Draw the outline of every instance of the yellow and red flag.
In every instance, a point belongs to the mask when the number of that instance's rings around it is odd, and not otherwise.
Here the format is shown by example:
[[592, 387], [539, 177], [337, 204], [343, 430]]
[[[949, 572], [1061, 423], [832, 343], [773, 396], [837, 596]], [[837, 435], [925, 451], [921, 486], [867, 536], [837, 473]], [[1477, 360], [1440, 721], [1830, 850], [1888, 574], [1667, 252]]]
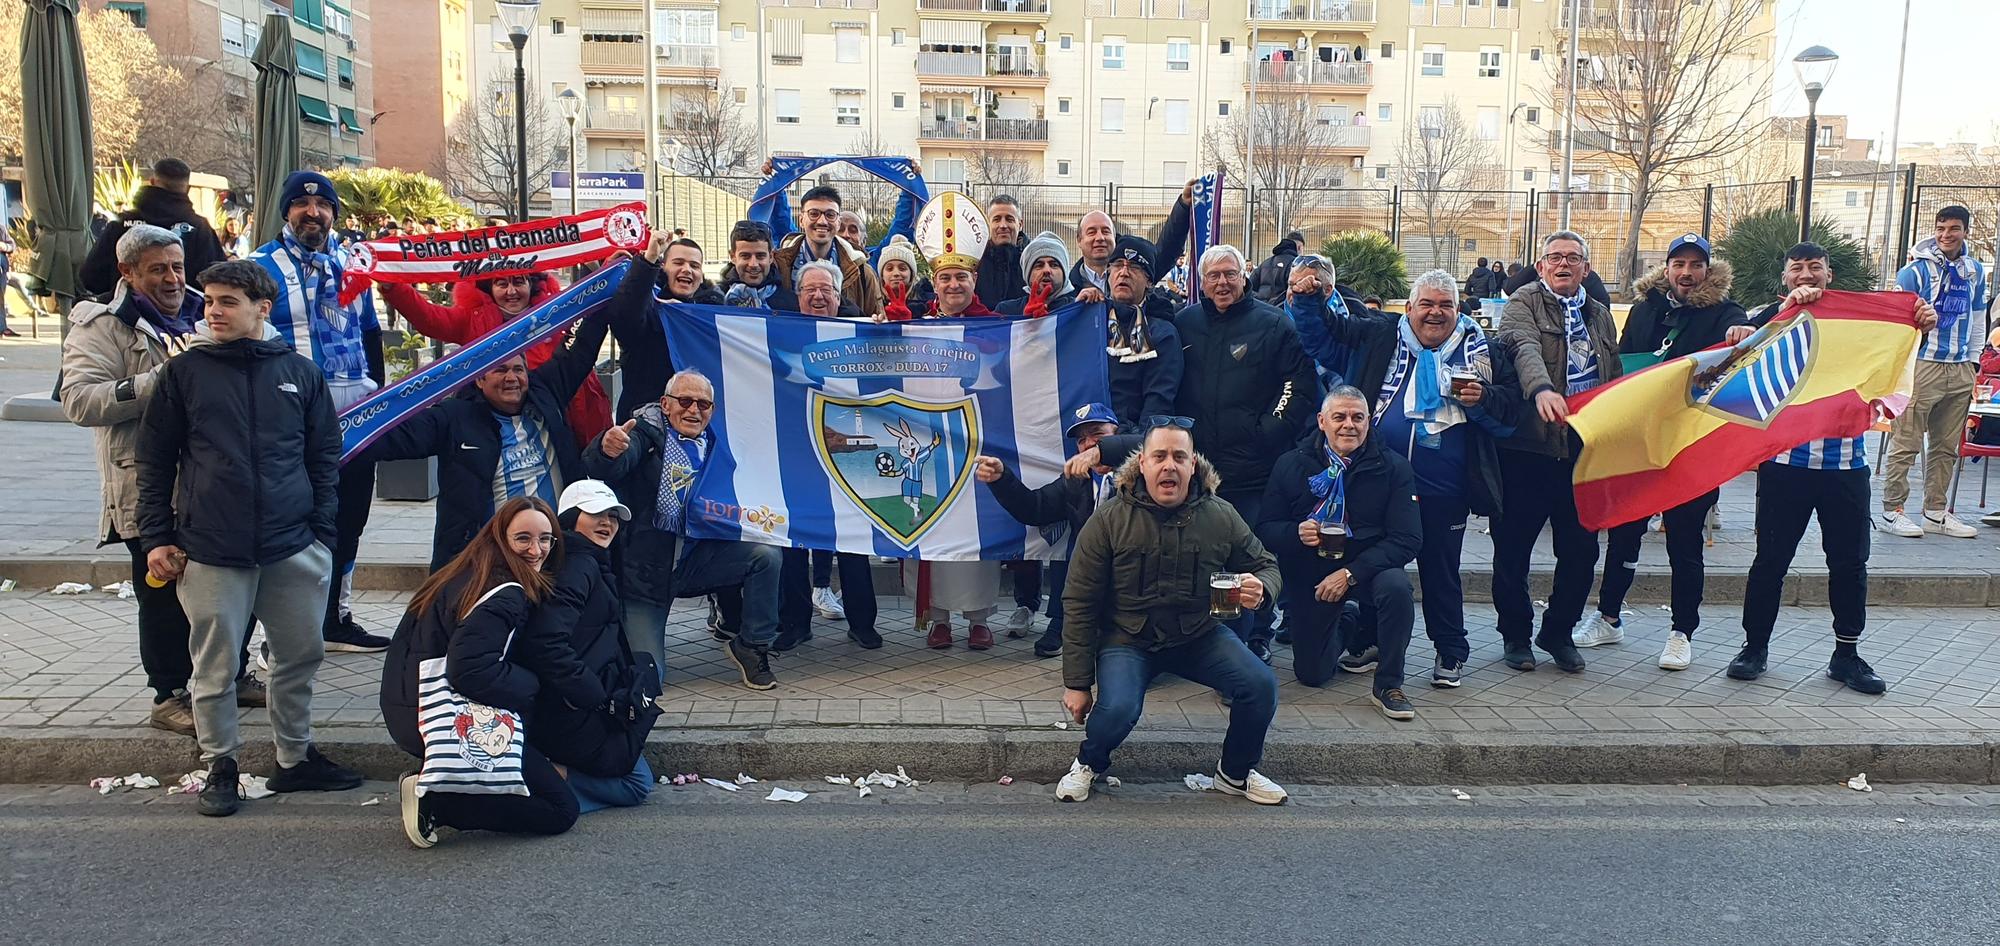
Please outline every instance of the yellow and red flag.
[[1790, 307], [1745, 341], [1665, 361], [1569, 399], [1570, 423], [1583, 442], [1574, 473], [1575, 500], [1581, 525], [1594, 531], [1638, 520], [1699, 496], [1784, 451], [1815, 439], [1860, 436], [1873, 425], [1879, 407], [1908, 394], [1909, 362], [1918, 339], [1912, 293], [1827, 292], [1811, 305]]

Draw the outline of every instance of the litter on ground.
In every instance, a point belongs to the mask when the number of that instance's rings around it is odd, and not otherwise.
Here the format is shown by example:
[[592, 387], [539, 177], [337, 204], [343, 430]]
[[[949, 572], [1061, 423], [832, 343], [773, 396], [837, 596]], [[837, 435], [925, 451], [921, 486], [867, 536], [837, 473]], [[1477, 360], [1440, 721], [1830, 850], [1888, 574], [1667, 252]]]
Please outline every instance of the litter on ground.
[[1199, 773], [1193, 773], [1184, 777], [1184, 783], [1190, 790], [1199, 791], [1208, 791], [1214, 789], [1214, 777]]
[[92, 591], [92, 585], [80, 582], [63, 582], [53, 588], [50, 594], [59, 595], [80, 595]]
[[1005, 786], [1013, 784], [1014, 779], [1010, 776], [1003, 776], [998, 779], [998, 784]]
[[99, 795], [107, 795], [116, 790], [149, 789], [158, 787], [161, 783], [156, 779], [137, 772], [126, 776], [93, 778], [89, 783], [90, 787], [98, 791]]
[[1850, 789], [1861, 792], [1872, 792], [1873, 788], [1868, 782], [1865, 772], [1859, 774], [1843, 783]]
[[736, 792], [740, 790], [738, 785], [713, 778], [701, 778], [700, 781], [721, 789], [732, 792]]
[[804, 800], [809, 796], [806, 792], [790, 790], [780, 787], [773, 787], [770, 794], [764, 800], [796, 803]]
[[1472, 796], [1462, 790], [1454, 789], [1453, 794], [1456, 799], [1461, 801], [1470, 800]]
[[735, 779], [735, 783], [738, 785], [756, 784], [758, 780], [739, 772]]

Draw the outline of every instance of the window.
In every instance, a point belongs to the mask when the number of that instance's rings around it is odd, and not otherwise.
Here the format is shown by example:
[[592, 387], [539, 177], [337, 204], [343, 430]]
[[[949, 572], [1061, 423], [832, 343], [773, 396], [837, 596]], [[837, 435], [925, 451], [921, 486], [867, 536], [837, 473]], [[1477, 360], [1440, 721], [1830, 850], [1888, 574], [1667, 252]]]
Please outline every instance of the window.
[[1224, 55], [1229, 55], [1232, 53], [1233, 43], [1232, 39], [1225, 38], [1219, 41], [1219, 54]]
[[1819, 147], [1832, 147], [1834, 143], [1833, 134], [1833, 128], [1829, 126], [1824, 126], [1817, 129], [1818, 135], [1818, 143]]
[[1443, 44], [1424, 44], [1421, 53], [1421, 75], [1429, 77], [1441, 77], [1445, 75], [1445, 49]]
[[1540, 111], [1539, 107], [1530, 107], [1525, 110], [1525, 119], [1530, 124], [1539, 124], [1540, 120]]
[[744, 87], [733, 87], [733, 99], [735, 103], [740, 105], [747, 104], [747, 89]]
[[1483, 78], [1498, 78], [1501, 73], [1501, 65], [1502, 49], [1498, 46], [1481, 46], [1479, 52], [1477, 76]]
[[1442, 136], [1444, 121], [1444, 115], [1442, 106], [1421, 106], [1418, 123], [1423, 138], [1437, 139]]
[[1859, 192], [1850, 190], [1845, 192], [1845, 207], [1855, 207], [1859, 206]]
[[656, 43], [667, 45], [713, 46], [716, 42], [718, 23], [718, 13], [712, 10], [655, 10]]
[[354, 85], [353, 63], [349, 59], [342, 57], [337, 59], [337, 76], [340, 87], [344, 89], [352, 89]]
[[1465, 239], [1462, 243], [1462, 252], [1469, 254], [1478, 253], [1478, 243], [1476, 239]]
[[1104, 132], [1124, 132], [1124, 111], [1125, 101], [1121, 98], [1109, 98], [1100, 100], [1100, 130]]
[[1191, 43], [1188, 39], [1174, 38], [1168, 38], [1166, 45], [1167, 71], [1187, 72], [1191, 70]]
[[745, 41], [747, 37], [747, 28], [746, 24], [740, 23], [731, 23], [731, 39], [738, 42]]
[[147, 14], [145, 2], [128, 2], [128, 0], [114, 0], [107, 5], [110, 10], [123, 14], [135, 28], [144, 29], [147, 24]]
[[1120, 70], [1124, 68], [1126, 51], [1125, 38], [1121, 36], [1107, 36], [1102, 44], [1102, 68], [1108, 70]]
[[1542, 46], [1532, 46], [1529, 51], [1529, 58], [1531, 62], [1538, 62], [1542, 60], [1543, 50]]
[[1071, 113], [1071, 99], [1066, 97], [1058, 98], [1058, 114], [1066, 115]]
[[901, 46], [906, 44], [907, 36], [907, 30], [900, 28], [892, 29], [892, 35], [891, 40], [893, 46]]
[[773, 94], [773, 104], [777, 124], [799, 124], [801, 120], [800, 115], [800, 91], [793, 89], [774, 89]]
[[894, 109], [901, 110], [906, 108], [906, 93], [897, 92], [892, 94], [892, 106]]
[[1057, 168], [1056, 172], [1058, 177], [1067, 177], [1071, 173], [1069, 160], [1057, 160]]
[[[295, 21], [303, 24], [315, 30], [323, 31], [325, 21], [323, 4], [315, 0], [305, 0], [293, 4], [292, 14]], [[505, 32], [503, 28], [496, 34], [504, 38]]]
[[1341, 106], [1334, 104], [1321, 104], [1315, 108], [1315, 123], [1321, 126], [1329, 126], [1339, 124], [1344, 125], [1343, 110]]
[[565, 21], [559, 18], [552, 18], [550, 21], [550, 31], [552, 35], [562, 35], [565, 31]]
[[352, 36], [352, 20], [348, 12], [331, 3], [327, 3], [324, 10], [324, 21], [328, 31], [343, 36]]
[[859, 126], [861, 122], [861, 108], [858, 97], [849, 97], [843, 96], [841, 102], [835, 107], [836, 119], [836, 125], [845, 126]]
[[324, 80], [327, 76], [325, 52], [319, 48], [295, 41], [297, 64], [300, 74]]
[[1070, 34], [1061, 34], [1059, 41], [1059, 48], [1064, 51], [1068, 51], [1072, 49], [1073, 43], [1073, 36]]
[[1162, 164], [1162, 183], [1167, 185], [1182, 184], [1189, 180], [1188, 165], [1186, 161], [1169, 161]]
[[1476, 126], [1479, 139], [1487, 141], [1497, 141], [1500, 137], [1500, 109], [1496, 106], [1480, 106], [1476, 115]]
[[245, 41], [245, 24], [242, 19], [227, 13], [222, 13], [220, 21], [221, 44], [224, 52], [240, 56], [249, 56], [250, 48]]
[[966, 179], [966, 168], [964, 159], [944, 158], [933, 158], [928, 176], [930, 180], [946, 183], [963, 183]]
[[859, 29], [849, 28], [837, 28], [835, 32], [835, 55], [837, 64], [857, 64], [862, 62], [862, 34]]
[[1098, 175], [1100, 184], [1108, 184], [1123, 185], [1123, 160], [1102, 160], [1099, 164], [1099, 171]]
[[1523, 170], [1523, 181], [1532, 184], [1535, 180], [1535, 172], [1533, 169]]
[[1394, 43], [1388, 42], [1382, 42], [1379, 48], [1379, 58], [1383, 60], [1389, 60], [1393, 58], [1394, 50]]
[[1185, 135], [1191, 132], [1191, 100], [1165, 100], [1164, 108], [1165, 132], [1171, 135]]
[[1393, 121], [1393, 109], [1391, 103], [1380, 103], [1378, 106], [1378, 120], [1384, 122]]
[[1231, 102], [1227, 100], [1218, 101], [1217, 109], [1218, 107], [1217, 115], [1223, 117], [1228, 117], [1231, 113]]
[[1387, 166], [1377, 166], [1374, 170], [1374, 177], [1378, 180], [1387, 180]]

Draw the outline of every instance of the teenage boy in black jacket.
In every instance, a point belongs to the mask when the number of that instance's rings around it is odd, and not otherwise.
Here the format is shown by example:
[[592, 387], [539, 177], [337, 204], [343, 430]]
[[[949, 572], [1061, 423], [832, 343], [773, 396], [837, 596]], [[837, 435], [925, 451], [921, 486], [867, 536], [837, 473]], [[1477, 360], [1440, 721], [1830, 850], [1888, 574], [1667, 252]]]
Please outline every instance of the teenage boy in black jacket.
[[621, 424], [638, 408], [656, 402], [664, 394], [668, 378], [674, 371], [664, 327], [659, 318], [659, 303], [725, 305], [725, 296], [703, 277], [703, 250], [693, 239], [675, 239], [657, 230], [641, 254], [631, 258], [629, 269], [610, 302], [610, 329], [621, 349], [620, 363], [623, 379], [613, 421]]
[[232, 815], [239, 805], [237, 753], [241, 746], [236, 695], [238, 659], [253, 614], [264, 622], [270, 651], [268, 706], [278, 766], [267, 786], [274, 792], [349, 789], [361, 784], [362, 776], [329, 761], [312, 745], [312, 680], [325, 654], [321, 628], [331, 575], [341, 438], [324, 376], [315, 363], [293, 351], [265, 321], [278, 286], [257, 263], [230, 260], [203, 272], [205, 320], [185, 353], [162, 366], [140, 427], [138, 446], [139, 525], [150, 579], [179, 582], [179, 597], [189, 622], [193, 673], [188, 685], [202, 758], [210, 768], [197, 805], [204, 816]]

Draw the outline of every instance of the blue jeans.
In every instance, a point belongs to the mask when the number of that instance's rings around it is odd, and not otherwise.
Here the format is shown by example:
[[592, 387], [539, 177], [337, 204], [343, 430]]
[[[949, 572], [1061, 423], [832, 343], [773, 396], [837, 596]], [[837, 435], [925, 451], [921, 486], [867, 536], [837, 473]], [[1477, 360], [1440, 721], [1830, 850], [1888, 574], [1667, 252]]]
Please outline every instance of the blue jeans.
[[[775, 546], [719, 540], [691, 540], [673, 572], [671, 594], [677, 598], [699, 597], [725, 589], [740, 588], [742, 593], [741, 640], [758, 649], [767, 648], [777, 635], [782, 550]], [[651, 654], [663, 674], [666, 667], [664, 633], [671, 607], [628, 595], [624, 597], [623, 625], [631, 649]]]
[[642, 754], [629, 774], [612, 778], [593, 776], [571, 769], [567, 778], [571, 791], [576, 797], [579, 815], [612, 807], [631, 807], [643, 804], [649, 796], [654, 783], [654, 775]]
[[1045, 614], [1048, 619], [1046, 634], [1057, 639], [1061, 637], [1064, 619], [1062, 602], [1067, 572], [1067, 560], [1057, 560], [1046, 563], [1046, 577], [1045, 581], [1048, 592], [1048, 599]]
[[1140, 717], [1147, 687], [1157, 673], [1169, 672], [1219, 691], [1230, 699], [1230, 722], [1223, 742], [1220, 773], [1240, 781], [1260, 762], [1265, 741], [1277, 704], [1277, 683], [1272, 669], [1252, 654], [1245, 643], [1225, 626], [1218, 626], [1190, 641], [1154, 652], [1132, 644], [1101, 647], [1096, 659], [1096, 701], [1086, 720], [1086, 734], [1076, 758], [1100, 774], [1109, 771], [1111, 754], [1129, 735]]

